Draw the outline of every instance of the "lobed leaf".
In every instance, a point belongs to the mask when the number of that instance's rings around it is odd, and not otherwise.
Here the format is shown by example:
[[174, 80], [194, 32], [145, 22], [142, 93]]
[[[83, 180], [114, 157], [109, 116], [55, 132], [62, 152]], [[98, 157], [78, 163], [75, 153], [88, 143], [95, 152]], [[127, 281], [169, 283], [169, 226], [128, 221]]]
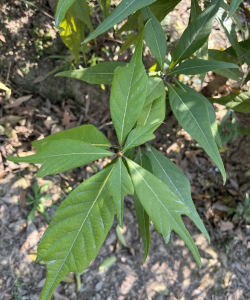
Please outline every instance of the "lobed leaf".
[[216, 15], [220, 7], [221, 0], [213, 0], [204, 11], [200, 14], [194, 18], [194, 19], [184, 31], [175, 50], [173, 54], [172, 61], [170, 68], [171, 69], [183, 60], [189, 57], [199, 49], [207, 40], [213, 27], [213, 23]]
[[246, 92], [242, 93], [232, 93], [226, 96], [219, 98], [208, 98], [210, 102], [214, 103], [218, 103], [222, 105], [224, 105], [229, 109], [231, 109], [237, 112], [239, 112], [250, 113], [250, 92]]
[[118, 223], [121, 228], [123, 227], [123, 210], [124, 196], [128, 194], [132, 195], [134, 192], [134, 188], [127, 170], [121, 158], [118, 158], [118, 159], [115, 165], [111, 178], [109, 190], [109, 195], [113, 197], [113, 199], [117, 216]]
[[38, 247], [38, 255], [37, 262], [44, 261], [47, 266], [47, 278], [39, 300], [49, 300], [57, 286], [67, 273], [73, 272], [79, 275], [88, 267], [91, 261], [95, 258], [109, 231], [112, 225], [114, 217], [114, 208], [112, 198], [108, 196], [108, 191], [109, 181], [115, 166], [111, 166], [91, 177], [78, 186], [61, 204], [57, 210]]
[[172, 109], [175, 116], [180, 124], [200, 145], [208, 154], [219, 169], [222, 175], [224, 182], [226, 179], [226, 175], [224, 167], [217, 147], [214, 140], [211, 129], [209, 116], [206, 104], [198, 97], [188, 93], [184, 92], [184, 91], [169, 84], [167, 84], [169, 91], [169, 97], [170, 105]]
[[181, 218], [181, 214], [189, 214], [190, 212], [186, 205], [177, 198], [165, 184], [152, 174], [131, 160], [127, 159], [127, 162], [134, 186], [136, 194], [139, 200], [151, 219], [156, 230], [162, 234], [165, 242], [169, 242], [171, 232], [172, 228], [185, 242], [191, 251], [199, 266], [201, 265], [199, 253], [196, 246], [189, 233], [185, 227]]
[[213, 106], [208, 100], [208, 99], [201, 94], [197, 92], [197, 91], [182, 83], [176, 80], [176, 82], [179, 88], [180, 88], [186, 92], [200, 98], [205, 104], [207, 108], [209, 116], [211, 129], [214, 139], [220, 150], [222, 148], [222, 144], [220, 134], [218, 128], [216, 116], [215, 111]]
[[163, 66], [165, 59], [167, 49], [166, 38], [165, 33], [161, 25], [157, 19], [151, 11], [149, 7], [145, 7], [141, 9], [142, 13], [143, 19], [146, 24], [145, 25], [144, 35], [146, 43], [149, 48], [151, 52], [158, 62], [161, 70], [163, 69]]
[[186, 177], [181, 171], [173, 162], [158, 151], [153, 147], [147, 143], [146, 150], [146, 154], [149, 158], [153, 169], [153, 174], [158, 178], [170, 189], [172, 193], [184, 203], [189, 209], [191, 213], [188, 216], [196, 225], [200, 230], [204, 234], [208, 240], [210, 240], [209, 235], [204, 225], [197, 212], [194, 204], [191, 197], [191, 189], [189, 181]]
[[73, 128], [55, 133], [47, 137], [40, 140], [33, 141], [32, 144], [35, 148], [37, 153], [38, 152], [43, 148], [44, 143], [48, 142], [49, 141], [55, 141], [67, 139], [72, 140], [78, 140], [92, 145], [92, 146], [101, 148], [106, 149], [110, 147], [110, 144], [107, 138], [93, 125], [88, 124], [90, 125], [83, 125]]
[[57, 74], [54, 76], [68, 77], [78, 79], [86, 82], [92, 84], [111, 84], [113, 80], [114, 76], [114, 72], [117, 67], [121, 67], [126, 66], [126, 62], [104, 62], [88, 68], [83, 69], [75, 70], [64, 71]]
[[141, 59], [142, 53], [142, 40], [143, 34], [142, 34], [134, 53], [132, 58], [129, 64], [124, 68], [118, 67], [115, 71], [114, 79], [112, 85], [110, 99], [110, 107], [111, 117], [115, 128], [119, 143], [121, 145], [123, 144], [128, 134], [134, 125], [142, 109], [145, 102], [146, 96], [147, 77], [144, 66]]
[[236, 68], [238, 69], [238, 66], [232, 63], [223, 62], [219, 61], [214, 61], [199, 59], [191, 59], [185, 61], [173, 69], [168, 73], [168, 75], [181, 74], [190, 75], [194, 75], [201, 74], [205, 72], [213, 71], [217, 69], [221, 69]]
[[160, 124], [164, 121], [165, 117], [166, 103], [166, 93], [164, 88], [164, 93], [156, 99], [147, 105], [144, 106], [138, 118], [137, 122], [137, 126], [143, 126], [155, 124], [157, 123]]
[[96, 28], [94, 32], [89, 35], [87, 39], [85, 39], [84, 43], [86, 43], [95, 38], [109, 29], [123, 20], [131, 14], [140, 9], [156, 1], [157, 0], [143, 0], [145, 1], [137, 0], [122, 0], [112, 13]]
[[7, 157], [8, 161], [19, 162], [27, 162], [37, 164], [42, 164], [42, 166], [39, 170], [37, 174], [38, 177], [43, 177], [51, 174], [55, 174], [69, 170], [83, 165], [97, 159], [105, 157], [112, 156], [113, 153], [97, 147], [95, 147], [83, 141], [75, 140], [66, 139], [62, 140], [44, 142], [42, 149], [35, 154], [30, 156], [22, 157]]
[[154, 100], [159, 97], [163, 94], [165, 94], [165, 87], [163, 82], [161, 78], [157, 77], [150, 77], [148, 78], [147, 87], [147, 93], [145, 102], [144, 106], [148, 105], [150, 103]]
[[145, 143], [146, 142], [155, 138], [155, 136], [153, 133], [159, 126], [162, 123], [160, 122], [156, 123], [155, 123], [143, 126], [138, 126], [130, 132], [126, 141], [123, 151], [127, 151], [129, 149], [140, 145]]

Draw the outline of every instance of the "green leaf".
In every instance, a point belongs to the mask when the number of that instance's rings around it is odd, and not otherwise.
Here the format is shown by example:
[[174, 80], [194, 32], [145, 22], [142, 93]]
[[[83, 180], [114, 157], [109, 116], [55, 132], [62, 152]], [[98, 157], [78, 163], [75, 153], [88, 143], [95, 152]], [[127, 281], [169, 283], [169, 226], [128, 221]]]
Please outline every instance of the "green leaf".
[[76, 70], [73, 70], [61, 72], [55, 75], [56, 76], [75, 78], [86, 82], [92, 84], [111, 84], [113, 80], [114, 76], [114, 72], [117, 67], [121, 67], [126, 66], [126, 62], [104, 62], [88, 68]]
[[148, 78], [147, 87], [147, 93], [145, 102], [144, 106], [148, 105], [150, 103], [157, 98], [161, 96], [163, 95], [161, 94], [165, 94], [165, 87], [163, 82], [161, 78], [157, 77], [150, 77]]
[[110, 144], [107, 138], [93, 125], [82, 125], [80, 126], [66, 130], [55, 133], [43, 139], [34, 141], [32, 143], [36, 150], [36, 152], [38, 152], [43, 148], [43, 144], [49, 141], [54, 141], [67, 139], [83, 141], [93, 146], [101, 148], [106, 149], [110, 147]]
[[209, 116], [212, 134], [220, 150], [222, 148], [222, 144], [218, 128], [216, 116], [215, 111], [213, 106], [208, 100], [208, 99], [201, 94], [197, 92], [197, 91], [182, 83], [176, 80], [177, 85], [183, 90], [188, 93], [200, 98], [205, 104], [207, 108]]
[[113, 197], [113, 199], [117, 216], [118, 223], [121, 228], [123, 227], [123, 212], [124, 196], [128, 194], [132, 195], [134, 192], [134, 188], [127, 170], [121, 158], [118, 158], [112, 175], [111, 178], [109, 190], [109, 195]]
[[144, 22], [146, 23], [144, 33], [145, 41], [151, 52], [158, 62], [162, 71], [163, 67], [163, 66], [165, 59], [167, 49], [166, 38], [165, 33], [161, 25], [157, 19], [151, 11], [149, 7], [144, 7], [146, 8], [142, 8], [142, 14]]
[[213, 71], [219, 68], [219, 69], [234, 68], [238, 68], [238, 66], [234, 64], [230, 63], [223, 62], [217, 61], [212, 61], [200, 59], [191, 59], [185, 61], [173, 69], [167, 74], [169, 75], [180, 74], [191, 75], [195, 75], [205, 73], [203, 72]]
[[200, 14], [201, 14], [202, 11], [200, 6], [199, 5], [197, 0], [191, 0], [191, 4], [190, 19], [190, 23]]
[[155, 135], [152, 133], [160, 126], [158, 125], [162, 123], [161, 122], [157, 122], [159, 123], [150, 124], [143, 126], [138, 126], [130, 132], [126, 141], [123, 151], [126, 151], [131, 148], [134, 147], [138, 146], [145, 143], [146, 142], [155, 138]]
[[122, 53], [132, 45], [136, 44], [138, 41], [141, 35], [141, 31], [140, 30], [137, 34], [131, 33], [129, 35], [118, 52], [118, 56], [119, 55]]
[[167, 15], [175, 8], [180, 1], [181, 0], [167, 0], [169, 1], [163, 0], [157, 0], [157, 1], [150, 5], [150, 9], [155, 16], [159, 22], [162, 22], [166, 16]]
[[159, 124], [164, 121], [165, 117], [166, 103], [166, 93], [164, 89], [164, 93], [156, 99], [147, 105], [144, 106], [137, 121], [137, 126], [142, 126], [159, 123], [157, 124]]
[[229, 13], [229, 16], [227, 17], [232, 17], [235, 12], [239, 6], [241, 4], [242, 0], [231, 0], [231, 5]]
[[170, 67], [171, 69], [175, 66], [181, 61], [189, 57], [199, 49], [207, 40], [213, 27], [213, 23], [217, 12], [220, 6], [221, 0], [213, 0], [205, 10], [200, 14], [196, 17], [194, 19], [184, 31], [174, 52], [171, 65]]
[[196, 225], [209, 241], [210, 240], [209, 235], [204, 225], [197, 212], [194, 204], [191, 197], [191, 189], [189, 181], [186, 177], [181, 171], [173, 162], [158, 151], [153, 147], [147, 143], [146, 150], [146, 154], [149, 158], [151, 162], [153, 169], [153, 174], [158, 178], [170, 189], [172, 193], [184, 203], [189, 209], [191, 213], [188, 216]]
[[236, 52], [238, 57], [239, 56], [241, 55], [241, 51], [240, 46], [238, 42], [237, 36], [235, 28], [235, 25], [231, 19], [227, 17], [227, 13], [221, 8], [220, 8], [216, 17], [220, 24], [224, 30], [229, 41]]
[[94, 30], [94, 29], [91, 22], [90, 17], [90, 10], [87, 2], [85, 1], [79, 0], [75, 0], [75, 1], [71, 7], [73, 14], [79, 18], [77, 19], [79, 19], [87, 25], [91, 32], [95, 31]]
[[[61, 38], [64, 43], [73, 53], [76, 61], [78, 60], [79, 56], [80, 42], [79, 33], [78, 33], [74, 17], [71, 11], [71, 9], [69, 9], [66, 14], [64, 19], [63, 20], [60, 24], [60, 26], [65, 30], [60, 33]], [[63, 0], [66, 1], [68, 0]]]
[[[231, 17], [233, 18], [237, 25], [239, 29], [243, 32], [243, 28], [240, 20], [236, 13], [237, 12], [234, 12]], [[221, 6], [225, 11], [229, 12], [231, 7], [226, 2], [222, 1]]]
[[126, 138], [128, 134], [134, 125], [142, 109], [145, 102], [146, 96], [147, 77], [145, 69], [141, 59], [142, 55], [142, 42], [143, 32], [138, 43], [132, 58], [128, 66], [124, 68], [120, 67], [116, 69], [112, 85], [110, 98], [111, 116], [116, 132], [120, 145], [122, 145]]
[[[58, 0], [55, 13], [55, 24], [57, 28], [62, 27], [61, 24], [62, 23], [65, 16], [71, 6], [76, 0]], [[64, 26], [63, 28], [65, 29]]]
[[227, 106], [226, 107], [226, 108], [231, 109], [237, 112], [239, 112], [250, 113], [250, 92], [245, 92], [243, 93], [237, 94], [239, 93], [233, 93], [223, 97], [219, 98], [208, 98], [210, 102], [215, 103], [216, 103]]
[[122, 0], [112, 13], [110, 14], [108, 18], [103, 21], [95, 30], [94, 32], [90, 34], [86, 40], [83, 42], [86, 43], [95, 38], [109, 29], [123, 20], [131, 14], [136, 11], [156, 1], [157, 0], [143, 0], [145, 1], [137, 0], [132, 0], [126, 1], [128, 0]]
[[116, 262], [116, 257], [112, 256], [113, 257], [110, 257], [104, 260], [99, 267], [99, 271], [102, 271], [107, 269], [111, 266]]
[[[232, 62], [237, 63], [237, 60], [231, 55], [225, 51], [210, 49], [208, 50], [209, 58], [211, 60], [219, 61]], [[240, 81], [240, 77], [241, 79], [243, 77], [243, 73], [238, 69], [225, 69], [227, 70], [216, 69], [214, 72], [222, 76], [232, 79], [236, 81]]]
[[134, 160], [135, 150], [135, 148], [130, 148], [130, 149], [124, 152], [124, 156], [125, 156], [130, 159], [133, 160]]
[[226, 175], [222, 160], [219, 153], [213, 137], [210, 125], [210, 121], [208, 111], [205, 103], [198, 97], [188, 93], [184, 92], [184, 91], [169, 84], [167, 84], [169, 91], [169, 95], [170, 105], [172, 109], [175, 116], [180, 124], [200, 145], [208, 154], [219, 169], [222, 175], [224, 182], [226, 181]]
[[[135, 193], [132, 197], [134, 204], [136, 212], [136, 215], [140, 232], [140, 233], [142, 237], [144, 248], [144, 255], [142, 261], [143, 262], [145, 261], [147, 257], [149, 252], [150, 242], [150, 221], [149, 217], [147, 213], [141, 204], [136, 194]], [[135, 160], [135, 162], [147, 170], [147, 171], [152, 172], [152, 167], [150, 161], [144, 152], [143, 154], [139, 146]]]
[[75, 189], [61, 204], [57, 210], [38, 247], [38, 255], [37, 262], [44, 261], [47, 266], [47, 278], [41, 295], [39, 300], [49, 300], [53, 292], [64, 277], [69, 272], [73, 272], [79, 275], [88, 267], [91, 261], [95, 258], [109, 231], [112, 225], [114, 217], [114, 208], [112, 198], [108, 196], [108, 190], [109, 182], [114, 166], [111, 166], [86, 180]]
[[201, 266], [200, 256], [196, 246], [189, 233], [185, 227], [181, 218], [181, 214], [189, 214], [190, 212], [186, 205], [181, 202], [170, 190], [165, 184], [152, 174], [132, 161], [127, 158], [127, 162], [134, 186], [136, 194], [139, 200], [151, 219], [156, 230], [162, 234], [166, 243], [169, 242], [171, 230], [173, 229], [184, 241], [190, 249], [199, 266]]
[[101, 1], [102, 11], [103, 9], [104, 19], [106, 19], [108, 17], [110, 9], [111, 0], [101, 0], [100, 3]]
[[43, 177], [47, 175], [60, 173], [83, 165], [94, 160], [105, 157], [112, 156], [113, 153], [88, 144], [84, 141], [64, 139], [65, 140], [51, 141], [45, 142], [42, 149], [37, 153], [33, 155], [24, 157], [7, 157], [8, 160], [15, 162], [27, 162], [37, 164], [42, 164], [42, 166], [39, 170], [37, 174], [38, 177]]
[[250, 82], [250, 71], [249, 71], [245, 79], [244, 80], [243, 84], [241, 85], [244, 85], [248, 83], [249, 80]]

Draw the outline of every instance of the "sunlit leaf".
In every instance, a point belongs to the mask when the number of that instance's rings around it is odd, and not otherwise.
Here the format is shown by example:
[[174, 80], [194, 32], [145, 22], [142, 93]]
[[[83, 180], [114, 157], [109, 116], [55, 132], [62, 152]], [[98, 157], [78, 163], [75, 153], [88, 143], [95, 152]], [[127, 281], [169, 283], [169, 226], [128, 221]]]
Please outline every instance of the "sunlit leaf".
[[214, 140], [211, 129], [209, 116], [207, 108], [205, 103], [198, 97], [191, 94], [187, 93], [181, 89], [175, 87], [169, 84], [167, 84], [169, 91], [169, 97], [170, 105], [175, 116], [180, 124], [200, 145], [208, 154], [219, 169], [222, 175], [224, 182], [226, 179], [226, 175], [224, 167], [217, 147]]
[[145, 69], [141, 59], [142, 55], [142, 34], [134, 53], [128, 66], [124, 68], [120, 67], [116, 69], [112, 85], [110, 99], [110, 105], [111, 117], [115, 128], [119, 143], [121, 145], [123, 144], [128, 134], [134, 125], [140, 113], [145, 102], [146, 96], [147, 77]]
[[166, 37], [163, 29], [161, 25], [157, 19], [151, 11], [149, 7], [144, 7], [146, 8], [142, 8], [142, 14], [144, 22], [146, 23], [144, 33], [145, 40], [151, 52], [158, 62], [160, 66], [161, 70], [162, 70], [165, 59], [166, 52], [167, 48], [166, 41]]
[[112, 175], [111, 178], [109, 190], [109, 195], [113, 197], [113, 199], [117, 216], [118, 223], [121, 228], [123, 227], [123, 212], [124, 196], [128, 194], [132, 195], [134, 192], [134, 188], [127, 170], [121, 158], [118, 158]]
[[205, 104], [207, 108], [209, 116], [212, 134], [220, 150], [222, 148], [222, 144], [221, 139], [218, 128], [216, 116], [214, 108], [208, 100], [208, 99], [201, 94], [197, 92], [197, 91], [182, 83], [178, 81], [176, 81], [177, 85], [186, 92], [194, 95], [195, 96], [200, 98]]
[[[76, 0], [58, 0], [57, 3], [55, 14], [55, 21], [56, 27], [62, 27], [61, 24], [62, 23], [65, 16], [71, 6]], [[63, 28], [65, 29], [64, 26]]]
[[112, 13], [96, 28], [94, 32], [90, 34], [86, 40], [84, 42], [86, 43], [95, 38], [109, 29], [115, 25], [123, 20], [131, 14], [140, 9], [156, 1], [157, 0], [143, 0], [145, 1], [137, 0], [122, 0]]
[[83, 141], [93, 146], [101, 148], [106, 149], [110, 147], [110, 144], [107, 138], [93, 125], [82, 125], [80, 126], [66, 130], [55, 133], [47, 137], [40, 140], [33, 141], [32, 144], [35, 148], [37, 153], [38, 152], [42, 149], [45, 142], [52, 141], [62, 140], [66, 139]]
[[158, 151], [153, 147], [151, 145], [147, 144], [146, 150], [146, 154], [150, 159], [153, 170], [153, 174], [163, 182], [171, 191], [171, 192], [185, 204], [186, 204], [189, 209], [191, 213], [187, 216], [192, 220], [193, 220], [196, 225], [205, 236], [210, 240], [209, 236], [205, 227], [197, 212], [191, 197], [191, 187], [189, 182], [185, 175], [181, 171], [173, 162]]
[[15, 162], [27, 162], [37, 164], [42, 164], [42, 166], [39, 170], [37, 174], [38, 177], [43, 177], [47, 175], [60, 173], [83, 165], [94, 160], [104, 157], [112, 156], [113, 153], [97, 147], [95, 147], [83, 141], [65, 139], [61, 140], [44, 142], [42, 149], [36, 154], [30, 156], [20, 157], [7, 157], [8, 160]]
[[108, 190], [109, 180], [113, 170], [114, 166], [110, 166], [94, 176], [91, 177], [78, 186], [61, 204], [57, 210], [38, 247], [38, 257], [37, 262], [42, 260], [46, 262], [47, 270], [47, 278], [39, 300], [49, 300], [53, 292], [64, 277], [69, 272], [73, 272], [79, 275], [88, 267], [90, 262], [95, 258], [109, 231], [112, 225], [114, 217], [114, 210], [112, 198], [108, 196]]
[[144, 106], [148, 105], [150, 103], [157, 98], [161, 96], [163, 95], [161, 94], [165, 94], [165, 87], [163, 82], [161, 78], [157, 77], [150, 77], [148, 78], [147, 87], [147, 93], [145, 102]]
[[190, 212], [186, 205], [177, 198], [165, 184], [152, 174], [131, 160], [127, 159], [127, 162], [134, 186], [136, 194], [139, 200], [151, 219], [156, 230], [162, 234], [165, 242], [169, 242], [171, 232], [172, 228], [185, 242], [191, 251], [199, 266], [201, 265], [199, 253], [196, 246], [189, 233], [185, 227], [181, 218], [181, 214], [189, 214]]
[[113, 80], [114, 76], [114, 72], [117, 67], [122, 66], [120, 67], [126, 66], [126, 62], [104, 62], [88, 68], [87, 68], [76, 70], [72, 70], [60, 72], [61, 73], [56, 74], [56, 76], [67, 77], [78, 79], [86, 82], [92, 84], [111, 84]]

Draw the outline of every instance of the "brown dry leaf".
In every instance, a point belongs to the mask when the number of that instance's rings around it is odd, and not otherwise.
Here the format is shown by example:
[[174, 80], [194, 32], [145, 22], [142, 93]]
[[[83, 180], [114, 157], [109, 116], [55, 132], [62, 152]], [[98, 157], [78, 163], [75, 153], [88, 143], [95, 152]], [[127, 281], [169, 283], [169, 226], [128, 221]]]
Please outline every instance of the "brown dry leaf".
[[78, 122], [72, 122], [68, 124], [65, 128], [66, 130], [69, 129], [73, 128], [77, 126]]
[[2, 293], [0, 293], [0, 299], [2, 300], [6, 300], [13, 299], [13, 295], [8, 294], [4, 292]]
[[21, 211], [23, 211], [23, 210], [25, 207], [25, 192], [23, 188], [21, 187], [20, 186], [19, 197], [19, 202]]
[[65, 109], [64, 113], [62, 123], [63, 126], [67, 126], [70, 122], [70, 119], [69, 114]]
[[234, 228], [234, 224], [232, 222], [228, 221], [224, 222], [225, 221], [219, 221], [221, 222], [217, 225], [219, 225], [219, 229], [222, 231], [229, 231], [233, 229]]
[[64, 129], [64, 127], [60, 125], [54, 124], [53, 126], [52, 124], [51, 133], [52, 134], [65, 130]]
[[33, 82], [33, 84], [38, 83], [44, 79], [44, 76], [43, 75], [39, 75]]
[[7, 116], [0, 118], [0, 124], [4, 124], [9, 123], [12, 125], [17, 123], [20, 122], [22, 121], [20, 120], [24, 120], [24, 117], [17, 116], [13, 115], [8, 115], [10, 116]]
[[127, 265], [121, 263], [117, 263], [118, 266], [125, 272], [133, 276], [137, 277], [137, 275], [131, 267]]
[[25, 77], [24, 76], [20, 69], [17, 68], [16, 70], [17, 74], [21, 76], [21, 77]]
[[17, 107], [21, 105], [22, 103], [31, 99], [33, 95], [32, 94], [30, 95], [20, 97], [17, 99], [11, 104], [5, 105], [4, 107], [5, 109]]
[[50, 116], [48, 117], [47, 118], [44, 122], [44, 123], [48, 130], [49, 129], [50, 130], [53, 124], [59, 123], [58, 122], [58, 120], [53, 120]]
[[53, 293], [53, 294], [56, 299], [63, 300], [69, 300], [69, 298], [60, 294], [59, 292], [61, 288], [61, 285], [59, 285]]
[[5, 127], [5, 133], [8, 138], [16, 139], [17, 137], [17, 135], [16, 130], [11, 127], [10, 123], [7, 123]]
[[5, 43], [6, 41], [4, 36], [1, 32], [0, 34], [0, 40]]

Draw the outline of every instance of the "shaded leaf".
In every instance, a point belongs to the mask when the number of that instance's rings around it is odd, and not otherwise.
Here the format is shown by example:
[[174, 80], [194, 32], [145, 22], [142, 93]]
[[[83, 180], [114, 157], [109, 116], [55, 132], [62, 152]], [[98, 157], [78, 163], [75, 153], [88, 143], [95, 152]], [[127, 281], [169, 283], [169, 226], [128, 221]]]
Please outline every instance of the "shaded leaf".
[[103, 12], [104, 18], [105, 19], [108, 17], [110, 8], [111, 0], [102, 0], [100, 1], [101, 3], [102, 8]]
[[68, 77], [78, 79], [86, 82], [92, 84], [111, 84], [113, 80], [114, 76], [114, 72], [117, 67], [120, 66], [122, 67], [127, 65], [126, 64], [125, 62], [104, 62], [88, 68], [83, 69], [75, 70], [64, 71], [57, 74], [54, 76]]
[[224, 105], [229, 109], [231, 109], [237, 112], [239, 112], [250, 113], [250, 92], [244, 92], [244, 93], [237, 94], [239, 93], [233, 93], [223, 97], [219, 98], [208, 98], [210, 102], [219, 104]]
[[217, 122], [216, 116], [214, 108], [208, 100], [208, 99], [201, 94], [197, 92], [197, 91], [182, 83], [176, 80], [177, 85], [186, 92], [198, 97], [204, 102], [207, 108], [209, 116], [212, 134], [220, 150], [222, 148], [222, 144]]
[[165, 117], [166, 103], [166, 93], [164, 90], [164, 93], [159, 97], [147, 105], [143, 107], [143, 108], [138, 118], [137, 122], [137, 126], [143, 126], [156, 123], [160, 124], [164, 121]]
[[132, 45], [136, 44], [138, 41], [140, 37], [141, 33], [141, 32], [140, 30], [137, 34], [131, 33], [129, 35], [118, 52], [118, 56], [119, 55], [122, 53]]
[[[147, 213], [140, 202], [136, 194], [136, 192], [132, 197], [134, 204], [136, 212], [136, 215], [140, 232], [140, 233], [142, 237], [144, 248], [144, 255], [142, 261], [143, 262], [145, 261], [147, 257], [149, 252], [150, 242], [150, 221], [149, 217]], [[139, 148], [136, 155], [135, 162], [147, 170], [147, 171], [152, 172], [152, 167], [150, 162], [147, 156], [143, 153], [142, 153], [140, 148]]]
[[131, 60], [127, 67], [123, 68], [119, 66], [115, 71], [115, 73], [112, 85], [110, 99], [110, 107], [111, 117], [115, 128], [119, 143], [121, 145], [123, 144], [128, 134], [134, 125], [140, 113], [145, 102], [146, 96], [147, 77], [144, 66], [141, 59], [142, 53], [142, 40], [143, 34], [142, 34]]
[[124, 196], [128, 194], [132, 195], [134, 192], [134, 188], [127, 170], [121, 158], [118, 158], [112, 175], [111, 178], [109, 190], [109, 195], [113, 197], [113, 199], [117, 216], [119, 226], [122, 228], [123, 226], [123, 214]]
[[165, 87], [163, 82], [161, 78], [157, 77], [150, 77], [148, 78], [147, 87], [147, 93], [145, 102], [144, 106], [148, 105], [150, 103], [154, 100], [159, 97], [163, 94], [165, 94]]
[[142, 9], [142, 14], [144, 22], [146, 23], [144, 33], [145, 40], [151, 52], [158, 62], [162, 71], [163, 67], [163, 66], [167, 49], [166, 38], [165, 33], [161, 25], [157, 19], [151, 11], [149, 7], [145, 7], [143, 8]]
[[205, 72], [213, 71], [217, 69], [221, 69], [236, 68], [238, 69], [238, 66], [232, 63], [223, 62], [217, 61], [212, 61], [200, 59], [189, 59], [191, 60], [187, 60], [176, 67], [170, 71], [168, 75], [181, 74], [190, 75], [194, 75], [201, 74]]
[[213, 0], [203, 12], [196, 17], [194, 19], [184, 31], [175, 50], [173, 54], [172, 61], [170, 68], [172, 69], [175, 66], [181, 61], [189, 57], [199, 49], [207, 40], [213, 27], [213, 23], [217, 12], [220, 6], [221, 0]]
[[83, 142], [83, 141], [93, 146], [98, 147], [105, 149], [109, 148], [110, 144], [107, 138], [93, 125], [83, 125], [67, 130], [66, 130], [55, 133], [43, 139], [34, 141], [32, 143], [36, 150], [36, 152], [39, 152], [43, 147], [44, 143], [48, 142], [49, 141], [55, 141], [67, 139], [72, 140], [78, 140]]
[[38, 257], [37, 262], [42, 260], [46, 262], [47, 268], [47, 278], [39, 300], [49, 300], [56, 287], [68, 272], [73, 272], [79, 275], [88, 267], [90, 262], [95, 258], [112, 225], [114, 217], [114, 211], [112, 198], [108, 196], [108, 192], [109, 180], [113, 170], [114, 166], [110, 166], [85, 181], [76, 188], [61, 204], [57, 210], [38, 247]]
[[232, 17], [235, 12], [239, 6], [241, 4], [242, 0], [231, 0], [231, 5], [229, 13], [229, 16], [227, 17]]
[[126, 247], [127, 247], [127, 245], [122, 232], [122, 228], [118, 225], [116, 227], [116, 232], [118, 239], [123, 246]]
[[139, 200], [151, 219], [156, 230], [162, 234], [166, 243], [169, 242], [171, 232], [172, 228], [184, 241], [190, 249], [199, 266], [201, 265], [200, 257], [196, 246], [189, 233], [185, 227], [181, 218], [181, 214], [189, 214], [190, 212], [186, 205], [181, 202], [168, 188], [165, 184], [152, 174], [131, 160], [127, 159], [127, 162], [134, 186], [136, 194]]
[[83, 22], [87, 25], [91, 32], [95, 30], [94, 29], [91, 22], [90, 17], [90, 10], [87, 2], [85, 1], [79, 0], [75, 0], [75, 1], [71, 7], [73, 14], [75, 15]]
[[152, 133], [159, 127], [160, 121], [159, 123], [146, 125], [142, 126], [138, 126], [130, 132], [126, 141], [123, 151], [125, 151], [133, 147], [135, 147], [145, 143], [146, 142], [155, 138], [155, 135]]
[[146, 150], [146, 154], [150, 159], [153, 170], [153, 174], [158, 178], [170, 189], [172, 193], [184, 203], [189, 209], [191, 213], [188, 216], [196, 225], [209, 241], [210, 239], [208, 233], [204, 225], [197, 212], [191, 197], [191, 187], [189, 182], [185, 175], [181, 171], [173, 162], [158, 151], [153, 147], [151, 145], [147, 144]]
[[184, 92], [184, 91], [169, 84], [167, 84], [169, 91], [169, 97], [170, 105], [172, 109], [175, 116], [180, 124], [200, 145], [208, 154], [219, 169], [222, 175], [224, 182], [226, 179], [226, 175], [224, 167], [217, 147], [214, 140], [211, 129], [209, 116], [207, 108], [205, 103], [198, 97], [188, 93]]
[[95, 38], [109, 29], [123, 20], [131, 14], [140, 9], [156, 1], [157, 0], [143, 0], [145, 1], [137, 0], [132, 0], [126, 1], [128, 0], [122, 0], [112, 13], [110, 14], [108, 18], [103, 21], [95, 30], [94, 32], [90, 34], [86, 40], [83, 42], [86, 43]]
[[42, 166], [39, 170], [37, 174], [38, 177], [43, 177], [47, 175], [60, 173], [83, 165], [94, 160], [104, 157], [112, 156], [113, 153], [97, 147], [95, 147], [83, 141], [75, 140], [63, 139], [65, 140], [51, 141], [45, 142], [42, 149], [37, 153], [33, 155], [24, 157], [7, 157], [8, 160], [15, 162], [27, 162], [37, 164], [42, 164]]

